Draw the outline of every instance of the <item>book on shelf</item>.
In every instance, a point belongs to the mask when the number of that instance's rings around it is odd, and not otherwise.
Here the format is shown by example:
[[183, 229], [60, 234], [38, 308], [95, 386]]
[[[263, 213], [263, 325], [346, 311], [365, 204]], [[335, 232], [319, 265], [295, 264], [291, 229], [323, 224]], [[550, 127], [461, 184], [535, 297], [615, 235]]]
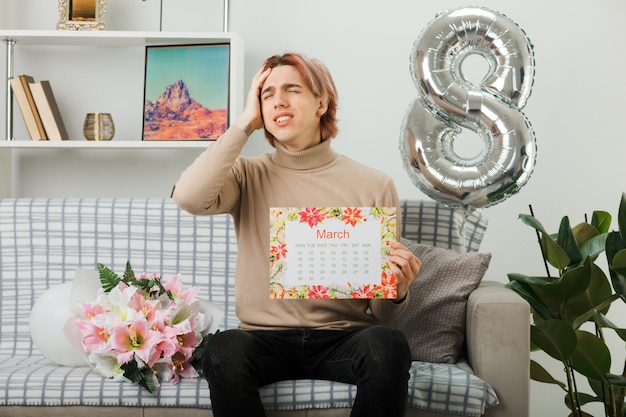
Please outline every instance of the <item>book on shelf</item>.
[[10, 79], [10, 84], [22, 115], [29, 135], [32, 140], [43, 140], [47, 139], [47, 136], [30, 88], [29, 84], [34, 82], [33, 76], [23, 74]]
[[69, 136], [66, 129], [57, 103], [50, 84], [49, 80], [43, 80], [39, 82], [30, 83], [30, 88], [46, 132], [48, 140], [67, 140]]

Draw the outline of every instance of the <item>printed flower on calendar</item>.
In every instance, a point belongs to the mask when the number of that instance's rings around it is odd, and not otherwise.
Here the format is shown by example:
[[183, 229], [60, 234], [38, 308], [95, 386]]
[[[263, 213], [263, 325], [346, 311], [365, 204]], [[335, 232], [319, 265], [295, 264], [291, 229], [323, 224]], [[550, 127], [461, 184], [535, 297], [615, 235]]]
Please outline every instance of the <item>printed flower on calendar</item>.
[[381, 274], [381, 290], [384, 294], [384, 298], [397, 298], [397, 277], [391, 271], [388, 265], [383, 270]]
[[[280, 299], [371, 298], [396, 298], [396, 279], [387, 262], [390, 251], [389, 242], [396, 240], [396, 209], [387, 207], [285, 207], [270, 209], [269, 267], [270, 271], [269, 294], [271, 298]], [[300, 241], [303, 231], [313, 236], [314, 240]], [[359, 235], [366, 226], [368, 231], [366, 242]], [[289, 229], [292, 234], [290, 239], [287, 235]]]
[[311, 207], [307, 207], [303, 209], [298, 213], [300, 218], [299, 222], [306, 223], [311, 227], [314, 227], [322, 224], [325, 219], [329, 217], [328, 212], [323, 208]]
[[363, 216], [363, 214], [360, 208], [349, 208], [349, 207], [345, 209], [341, 218], [341, 221], [354, 227], [354, 226], [363, 222], [367, 221], [367, 218]]

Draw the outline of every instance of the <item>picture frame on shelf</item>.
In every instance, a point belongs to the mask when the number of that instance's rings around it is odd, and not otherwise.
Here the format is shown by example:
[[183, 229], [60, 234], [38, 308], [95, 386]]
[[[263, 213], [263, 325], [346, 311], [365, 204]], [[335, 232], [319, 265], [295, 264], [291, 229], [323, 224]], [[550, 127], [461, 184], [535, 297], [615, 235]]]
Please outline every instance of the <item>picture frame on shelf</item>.
[[106, 24], [104, 18], [106, 11], [106, 0], [58, 0], [58, 8], [60, 17], [56, 26], [58, 30], [106, 30]]
[[230, 89], [229, 85], [230, 69], [230, 43], [213, 43], [207, 44], [173, 45], [146, 45], [144, 88], [142, 141], [192, 141], [215, 140], [228, 129]]

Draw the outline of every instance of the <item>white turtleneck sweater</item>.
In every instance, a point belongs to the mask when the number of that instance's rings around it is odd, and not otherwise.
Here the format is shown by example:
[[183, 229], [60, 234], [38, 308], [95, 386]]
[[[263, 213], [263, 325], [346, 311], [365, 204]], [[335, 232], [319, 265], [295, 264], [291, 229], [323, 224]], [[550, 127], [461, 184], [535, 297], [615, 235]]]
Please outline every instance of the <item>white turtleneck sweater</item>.
[[324, 329], [357, 329], [385, 322], [401, 313], [406, 303], [397, 304], [389, 300], [281, 300], [271, 299], [269, 292], [269, 207], [306, 207], [310, 206], [343, 207], [376, 206], [399, 207], [395, 184], [387, 174], [363, 165], [335, 152], [330, 146], [331, 139], [300, 152], [290, 152], [276, 141], [276, 151], [253, 158], [244, 158], [239, 155], [248, 138], [242, 130], [233, 126], [194, 161], [181, 175], [175, 186], [173, 197], [181, 208], [193, 214], [202, 215], [229, 213], [233, 216], [238, 240], [238, 257], [235, 280], [237, 314], [242, 329], [278, 329], [301, 328]]

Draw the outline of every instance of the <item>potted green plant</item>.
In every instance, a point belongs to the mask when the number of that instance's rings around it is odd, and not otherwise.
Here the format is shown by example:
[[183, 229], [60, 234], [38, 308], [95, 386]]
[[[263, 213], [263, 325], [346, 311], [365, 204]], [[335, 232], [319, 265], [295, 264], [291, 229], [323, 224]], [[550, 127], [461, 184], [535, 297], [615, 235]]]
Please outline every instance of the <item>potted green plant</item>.
[[[535, 229], [546, 270], [546, 276], [531, 276], [515, 273], [508, 274], [509, 282], [507, 286], [522, 296], [530, 305], [532, 313], [531, 336], [531, 350], [541, 350], [563, 364], [565, 382], [554, 377], [542, 366], [531, 358], [530, 371], [532, 380], [559, 385], [565, 392], [565, 404], [570, 410], [569, 416], [580, 417], [591, 416], [581, 408], [590, 402], [601, 402], [604, 406], [605, 416], [625, 417], [626, 361], [620, 376], [611, 373], [611, 351], [606, 342], [605, 331], [615, 331], [622, 340], [626, 342], [626, 330], [615, 325], [608, 315], [612, 303], [618, 300], [626, 303], [626, 193], [622, 193], [617, 219], [619, 231], [609, 231], [613, 217], [607, 212], [594, 210], [590, 222], [584, 221], [572, 227], [567, 216], [562, 218], [558, 232], [551, 235], [533, 215], [523, 214], [519, 216], [523, 223]], [[603, 252], [606, 256], [610, 279], [595, 262]], [[578, 378], [587, 378], [592, 393], [584, 393], [579, 391]]]

